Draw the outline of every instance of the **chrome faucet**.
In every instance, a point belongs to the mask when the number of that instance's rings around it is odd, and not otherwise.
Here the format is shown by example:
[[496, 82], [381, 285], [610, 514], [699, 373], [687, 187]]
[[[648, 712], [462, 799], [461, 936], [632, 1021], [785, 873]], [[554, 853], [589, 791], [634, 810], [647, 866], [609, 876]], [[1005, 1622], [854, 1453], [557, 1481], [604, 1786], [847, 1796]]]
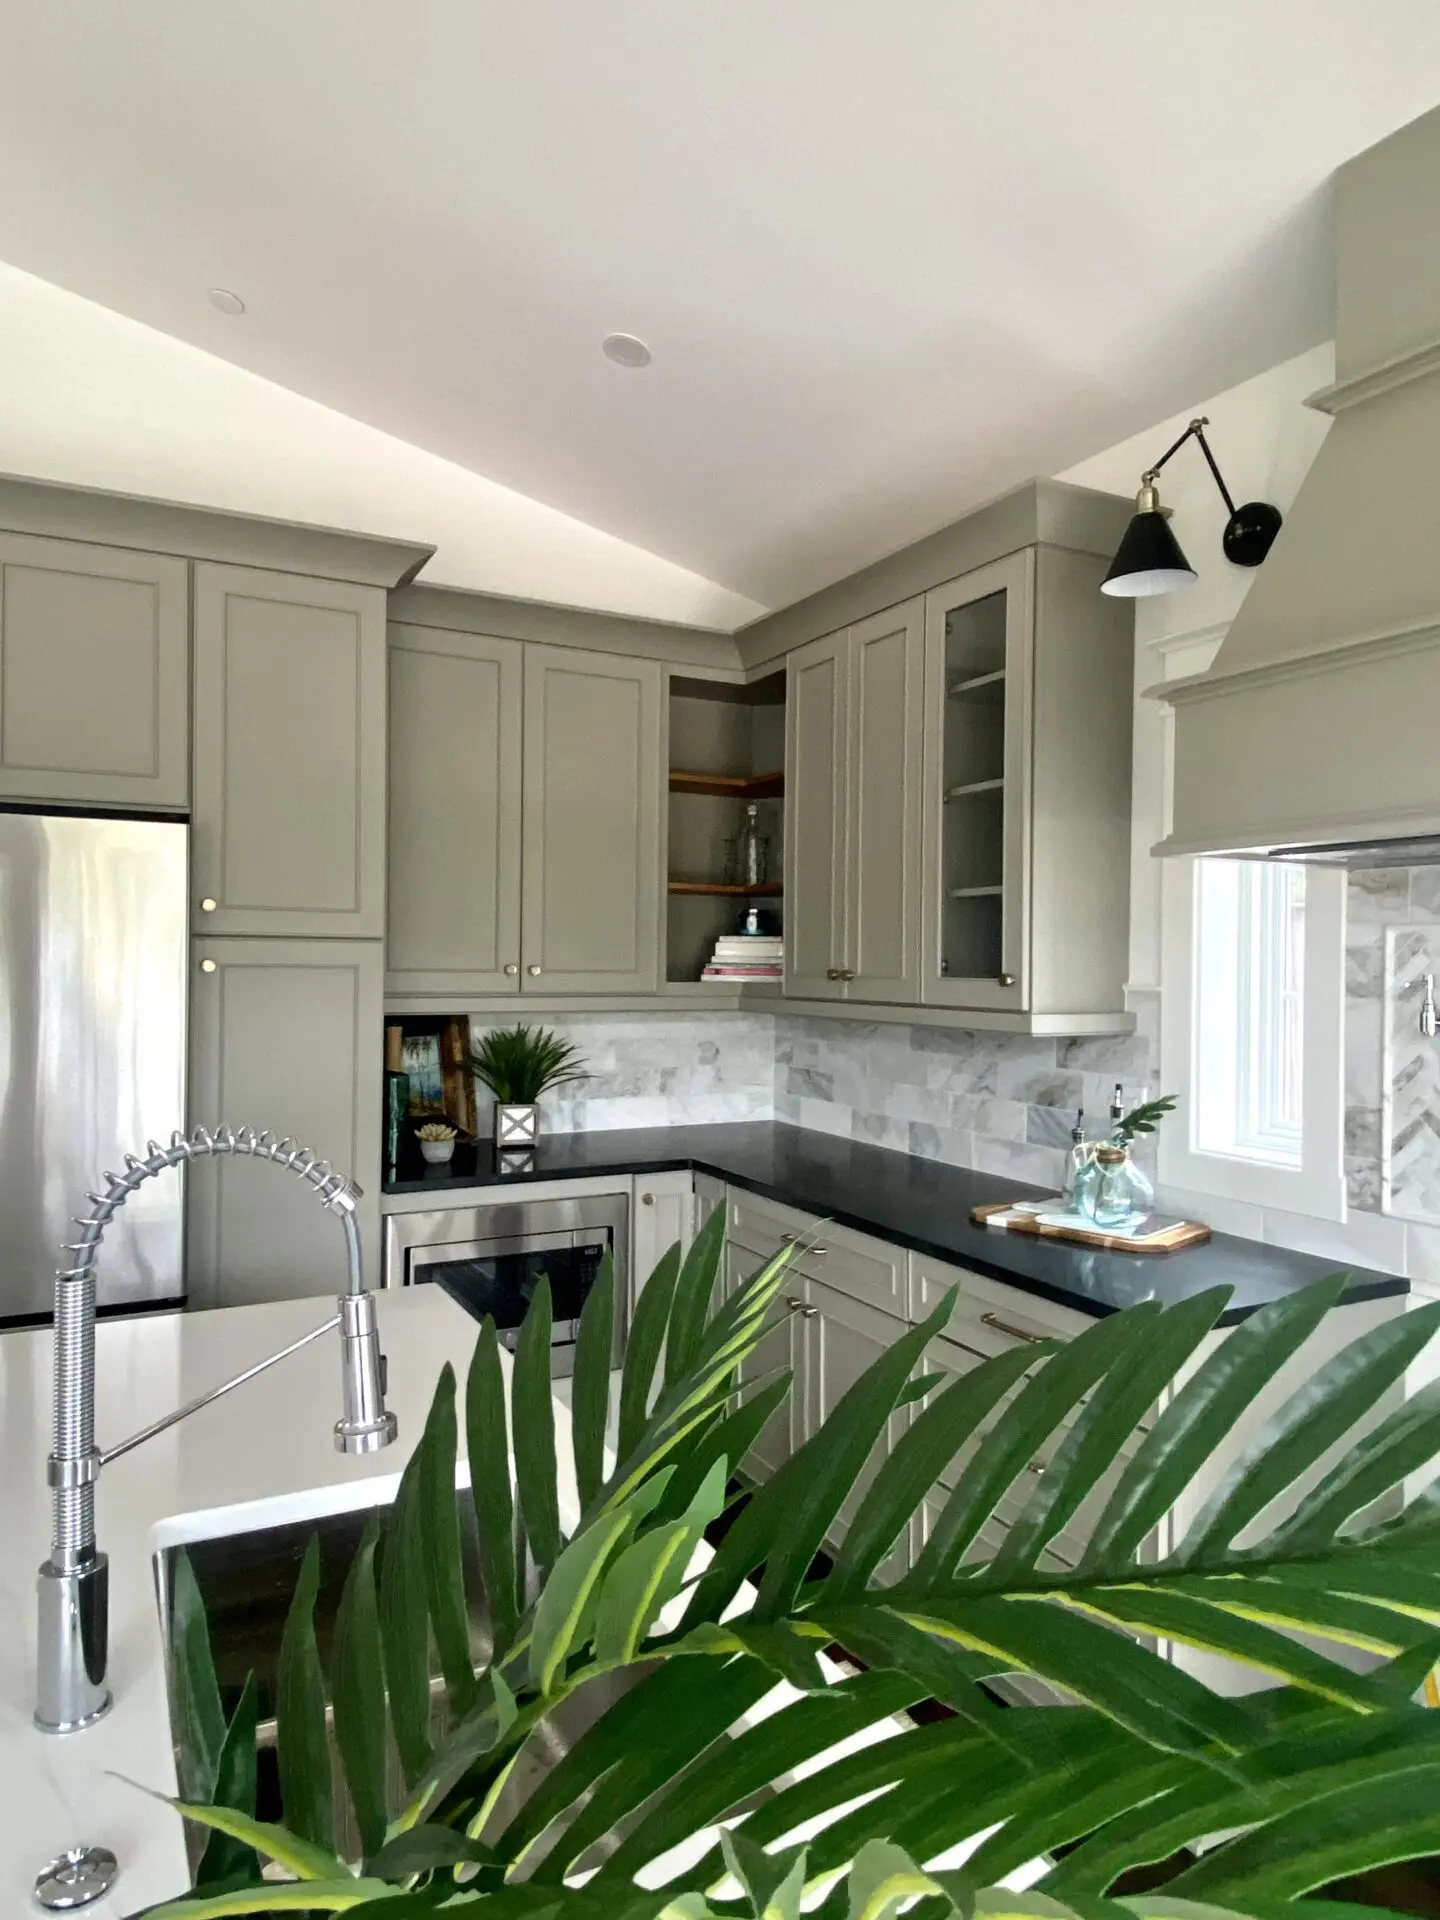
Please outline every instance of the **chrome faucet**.
[[[55, 1275], [54, 1443], [46, 1474], [55, 1496], [51, 1557], [39, 1568], [39, 1627], [36, 1724], [45, 1733], [72, 1733], [97, 1721], [112, 1704], [107, 1675], [108, 1559], [95, 1545], [94, 1485], [102, 1467], [337, 1327], [341, 1336], [343, 1414], [334, 1427], [335, 1446], [349, 1455], [375, 1451], [396, 1439], [397, 1418], [384, 1407], [385, 1361], [380, 1351], [374, 1297], [364, 1286], [355, 1208], [362, 1190], [307, 1149], [246, 1127], [173, 1134], [168, 1148], [149, 1141], [145, 1160], [126, 1154], [124, 1174], [105, 1173], [106, 1190], [86, 1196], [93, 1205], [77, 1242], [63, 1249], [75, 1262]], [[106, 1450], [94, 1443], [96, 1258], [105, 1229], [127, 1199], [152, 1177], [197, 1158], [232, 1154], [271, 1162], [306, 1181], [344, 1229], [348, 1283], [334, 1316], [298, 1340]]]

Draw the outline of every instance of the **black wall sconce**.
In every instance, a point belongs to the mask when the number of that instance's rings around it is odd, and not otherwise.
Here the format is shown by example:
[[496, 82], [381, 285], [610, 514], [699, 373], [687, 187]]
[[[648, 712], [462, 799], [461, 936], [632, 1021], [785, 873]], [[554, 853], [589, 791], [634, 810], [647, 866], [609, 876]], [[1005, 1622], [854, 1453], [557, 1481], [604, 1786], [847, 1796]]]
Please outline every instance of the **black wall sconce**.
[[1165, 593], [1193, 583], [1197, 578], [1168, 523], [1168, 510], [1161, 507], [1155, 482], [1161, 469], [1188, 440], [1194, 438], [1199, 444], [1229, 512], [1222, 543], [1226, 558], [1238, 566], [1257, 568], [1266, 557], [1283, 522], [1278, 508], [1257, 500], [1236, 507], [1203, 432], [1209, 421], [1203, 417], [1192, 420], [1183, 433], [1143, 476], [1134, 514], [1100, 589], [1107, 594], [1122, 597], [1143, 597]]

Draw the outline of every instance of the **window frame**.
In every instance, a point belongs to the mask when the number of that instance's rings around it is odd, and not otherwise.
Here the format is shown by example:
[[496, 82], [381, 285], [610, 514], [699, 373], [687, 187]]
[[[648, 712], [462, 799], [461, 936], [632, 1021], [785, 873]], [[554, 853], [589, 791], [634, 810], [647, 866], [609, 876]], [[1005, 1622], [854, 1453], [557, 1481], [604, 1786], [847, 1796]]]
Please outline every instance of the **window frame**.
[[1199, 859], [1174, 856], [1163, 863], [1162, 892], [1161, 1060], [1167, 1089], [1179, 1095], [1179, 1112], [1159, 1133], [1158, 1170], [1163, 1185], [1335, 1221], [1345, 1221], [1344, 1147], [1345, 873], [1320, 867], [1308, 867], [1306, 885], [1300, 1163], [1298, 1167], [1196, 1147], [1196, 1050], [1200, 1037], [1195, 972]]

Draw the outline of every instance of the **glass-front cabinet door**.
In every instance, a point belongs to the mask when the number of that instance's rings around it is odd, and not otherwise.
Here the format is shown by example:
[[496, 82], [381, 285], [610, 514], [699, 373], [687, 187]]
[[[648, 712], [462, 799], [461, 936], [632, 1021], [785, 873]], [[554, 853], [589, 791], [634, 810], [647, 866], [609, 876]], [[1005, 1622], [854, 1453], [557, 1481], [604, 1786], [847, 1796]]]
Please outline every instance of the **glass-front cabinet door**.
[[1030, 765], [1033, 554], [1024, 551], [964, 576], [926, 595], [924, 785], [924, 1000], [930, 1004], [1021, 1011], [1028, 1005]]

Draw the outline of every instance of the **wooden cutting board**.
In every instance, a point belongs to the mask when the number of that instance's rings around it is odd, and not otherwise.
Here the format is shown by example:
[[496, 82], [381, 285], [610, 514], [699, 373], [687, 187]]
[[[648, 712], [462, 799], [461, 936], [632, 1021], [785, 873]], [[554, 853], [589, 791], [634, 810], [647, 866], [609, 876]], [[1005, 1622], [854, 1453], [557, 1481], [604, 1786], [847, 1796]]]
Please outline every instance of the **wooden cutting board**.
[[[1006, 1224], [1004, 1230], [1037, 1238], [1046, 1238], [1118, 1252], [1164, 1254], [1205, 1243], [1211, 1238], [1211, 1230], [1203, 1224], [1181, 1220], [1163, 1221], [1154, 1232], [1136, 1235], [1112, 1234], [1100, 1228], [1064, 1227], [1040, 1223], [1034, 1215], [1021, 1214]], [[974, 1224], [987, 1228], [992, 1216], [1002, 1214], [1022, 1203], [993, 1203], [975, 1207], [970, 1216]]]

